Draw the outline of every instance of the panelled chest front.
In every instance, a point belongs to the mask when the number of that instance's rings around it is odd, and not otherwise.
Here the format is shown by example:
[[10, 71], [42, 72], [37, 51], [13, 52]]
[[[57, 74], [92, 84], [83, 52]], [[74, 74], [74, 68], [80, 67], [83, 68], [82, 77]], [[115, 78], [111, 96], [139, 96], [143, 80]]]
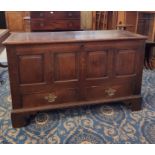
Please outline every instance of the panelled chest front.
[[126, 31], [113, 30], [109, 31], [86, 31], [39, 33], [13, 33], [5, 42], [7, 49], [12, 99], [13, 108], [12, 113], [12, 122], [14, 127], [19, 127], [25, 125], [29, 116], [35, 114], [37, 112], [46, 110], [70, 107], [92, 104], [107, 103], [119, 101], [123, 101], [126, 103], [131, 103], [131, 107], [134, 111], [140, 109], [141, 95], [140, 97], [141, 89], [141, 84], [143, 64], [145, 37], [140, 35], [131, 33]]

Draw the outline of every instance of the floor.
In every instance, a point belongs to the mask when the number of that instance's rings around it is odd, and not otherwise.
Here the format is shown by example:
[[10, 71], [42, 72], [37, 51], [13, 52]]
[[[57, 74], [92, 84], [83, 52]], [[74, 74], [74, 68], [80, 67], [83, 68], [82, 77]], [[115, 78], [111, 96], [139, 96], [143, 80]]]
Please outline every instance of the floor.
[[4, 49], [0, 54], [0, 62], [7, 62], [6, 49]]

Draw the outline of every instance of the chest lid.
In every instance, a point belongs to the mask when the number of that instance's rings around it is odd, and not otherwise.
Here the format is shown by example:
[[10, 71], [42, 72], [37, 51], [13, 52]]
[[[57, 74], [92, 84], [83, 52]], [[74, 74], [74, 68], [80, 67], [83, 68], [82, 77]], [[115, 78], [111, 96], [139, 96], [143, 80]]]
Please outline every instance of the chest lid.
[[130, 32], [121, 30], [95, 30], [93, 31], [72, 31], [54, 32], [23, 32], [13, 33], [8, 37], [9, 38], [2, 43], [5, 45], [24, 44], [36, 44], [55, 43], [76, 42], [89, 42], [94, 41], [121, 40], [130, 40], [139, 39], [144, 40], [148, 37]]

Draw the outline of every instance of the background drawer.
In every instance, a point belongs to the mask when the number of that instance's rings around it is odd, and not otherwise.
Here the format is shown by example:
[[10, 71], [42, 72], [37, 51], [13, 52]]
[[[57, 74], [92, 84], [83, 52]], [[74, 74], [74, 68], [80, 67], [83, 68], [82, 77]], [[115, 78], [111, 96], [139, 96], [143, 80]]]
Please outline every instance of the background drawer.
[[47, 23], [46, 26], [47, 29], [51, 29], [60, 30], [58, 29], [62, 30], [65, 30], [70, 29], [68, 30], [79, 29], [80, 28], [80, 24], [79, 20], [54, 20], [50, 22], [45, 22]]
[[44, 11], [31, 11], [30, 14], [31, 18], [45, 18], [46, 16], [46, 12]]
[[80, 16], [80, 11], [47, 11], [46, 13], [46, 17], [52, 19], [74, 19], [72, 18], [76, 19], [75, 18], [77, 19], [78, 18], [79, 20]]
[[80, 21], [78, 20], [55, 20], [51, 21], [45, 20], [35, 20], [31, 21], [31, 29], [34, 30], [45, 30], [43, 29], [50, 30], [73, 30], [80, 29]]
[[41, 19], [36, 19], [38, 20], [31, 20], [31, 30], [42, 30], [46, 29], [46, 24], [45, 20]]
[[60, 104], [66, 102], [78, 101], [79, 98], [78, 93], [78, 89], [71, 88], [69, 89], [64, 89], [52, 91], [42, 93], [30, 94], [24, 95], [22, 96], [23, 108], [28, 108], [32, 107], [43, 106], [55, 104]]
[[45, 18], [56, 19], [60, 20], [58, 19], [74, 19], [72, 18], [79, 19], [80, 17], [80, 11], [33, 11], [35, 12], [31, 12], [31, 18]]

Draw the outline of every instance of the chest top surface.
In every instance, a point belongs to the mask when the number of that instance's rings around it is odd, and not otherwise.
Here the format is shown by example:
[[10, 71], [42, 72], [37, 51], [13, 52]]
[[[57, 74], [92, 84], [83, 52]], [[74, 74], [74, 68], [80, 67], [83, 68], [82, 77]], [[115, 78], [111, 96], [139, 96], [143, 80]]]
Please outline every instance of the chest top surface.
[[145, 40], [146, 38], [146, 36], [144, 36], [126, 31], [120, 30], [96, 30], [94, 31], [73, 31], [65, 32], [67, 31], [61, 32], [25, 32], [19, 33], [21, 32], [16, 33], [12, 33], [8, 38], [8, 39], [3, 42], [5, 45], [22, 44], [35, 44], [52, 43], [56, 43], [75, 42], [83, 42], [88, 41], [86, 42], [92, 41], [96, 41], [115, 40], [129, 40], [140, 39]]

